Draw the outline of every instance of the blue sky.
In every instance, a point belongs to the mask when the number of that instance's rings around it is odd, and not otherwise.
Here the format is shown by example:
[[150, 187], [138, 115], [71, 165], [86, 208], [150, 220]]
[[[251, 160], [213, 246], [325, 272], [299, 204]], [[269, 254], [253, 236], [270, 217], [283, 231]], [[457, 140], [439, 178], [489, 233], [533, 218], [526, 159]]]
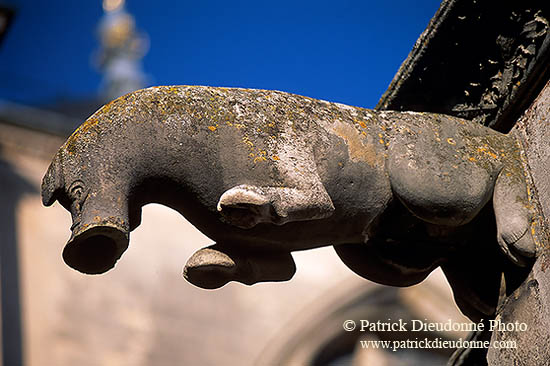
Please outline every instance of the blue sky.
[[[439, 0], [323, 1], [280, 0], [276, 1], [222, 1], [214, 0], [174, 1], [160, 0], [150, 1], [126, 0], [126, 9], [135, 17], [138, 29], [148, 34], [151, 48], [142, 63], [149, 78], [148, 85], [168, 85], [181, 84], [274, 89], [362, 107], [374, 107], [399, 67], [439, 6]], [[73, 1], [69, 0], [0, 0], [17, 9], [16, 17], [0, 48], [0, 98], [35, 105], [51, 103], [58, 99], [80, 99], [95, 95], [100, 87], [101, 75], [93, 66], [92, 55], [99, 45], [95, 30], [103, 11], [100, 0]]]

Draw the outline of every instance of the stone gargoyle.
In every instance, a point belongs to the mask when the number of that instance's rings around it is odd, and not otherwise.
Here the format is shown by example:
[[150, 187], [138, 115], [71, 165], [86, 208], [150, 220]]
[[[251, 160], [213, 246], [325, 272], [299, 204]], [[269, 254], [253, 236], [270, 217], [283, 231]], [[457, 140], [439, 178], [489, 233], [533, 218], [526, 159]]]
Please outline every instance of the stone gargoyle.
[[175, 86], [150, 88], [130, 93], [104, 106], [84, 122], [57, 152], [42, 182], [42, 196], [45, 206], [57, 201], [72, 214], [72, 235], [62, 253], [66, 264], [84, 273], [97, 274], [111, 269], [129, 245], [129, 233], [140, 224], [142, 205], [154, 202], [173, 207], [216, 244], [195, 252], [184, 268], [185, 279], [202, 288], [217, 288], [231, 281], [252, 284], [261, 281], [288, 281], [296, 271], [290, 252], [331, 245], [346, 265], [365, 278], [387, 285], [409, 286], [420, 282], [439, 265], [445, 272], [461, 310], [473, 320], [492, 315], [497, 307], [503, 275], [509, 288], [520, 282], [537, 251], [532, 232], [533, 214], [521, 159], [521, 148], [512, 133], [506, 135], [462, 119], [438, 114], [368, 110], [275, 91], [200, 87]]

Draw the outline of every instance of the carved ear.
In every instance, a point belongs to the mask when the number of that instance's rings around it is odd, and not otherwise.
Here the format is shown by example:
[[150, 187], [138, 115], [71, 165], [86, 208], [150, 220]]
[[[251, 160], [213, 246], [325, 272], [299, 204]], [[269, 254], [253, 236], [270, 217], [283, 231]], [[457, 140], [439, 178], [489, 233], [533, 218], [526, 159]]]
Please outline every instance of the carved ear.
[[62, 173], [63, 173], [59, 152], [54, 158], [47, 171], [42, 181], [41, 190], [42, 201], [45, 206], [49, 206], [57, 200], [58, 192], [63, 186], [64, 181]]

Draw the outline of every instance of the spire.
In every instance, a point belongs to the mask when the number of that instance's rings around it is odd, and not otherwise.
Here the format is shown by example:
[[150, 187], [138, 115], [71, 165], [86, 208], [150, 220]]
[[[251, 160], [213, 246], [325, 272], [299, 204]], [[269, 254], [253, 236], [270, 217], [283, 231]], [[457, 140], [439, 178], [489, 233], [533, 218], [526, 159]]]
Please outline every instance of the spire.
[[132, 91], [144, 87], [146, 78], [142, 69], [141, 60], [148, 50], [148, 40], [145, 34], [137, 33], [134, 17], [125, 10], [125, 0], [103, 0], [104, 14], [99, 22], [98, 30], [101, 47], [99, 54], [98, 65], [103, 75], [102, 96], [110, 100]]

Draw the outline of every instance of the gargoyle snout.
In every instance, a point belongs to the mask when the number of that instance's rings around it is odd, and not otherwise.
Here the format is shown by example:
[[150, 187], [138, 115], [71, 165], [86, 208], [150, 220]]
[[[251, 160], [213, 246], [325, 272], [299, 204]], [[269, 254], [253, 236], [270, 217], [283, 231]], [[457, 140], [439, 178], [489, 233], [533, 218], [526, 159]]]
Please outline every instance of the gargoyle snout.
[[57, 192], [62, 188], [64, 183], [63, 178], [62, 171], [59, 154], [54, 157], [54, 158], [47, 171], [42, 181], [41, 188], [41, 193], [42, 201], [45, 206], [50, 206], [56, 201], [57, 197]]
[[120, 257], [127, 248], [129, 243], [129, 234], [128, 229], [120, 220], [115, 217], [109, 217], [105, 219], [96, 218], [93, 223], [82, 223], [73, 228], [72, 236], [66, 245], [63, 251], [63, 258], [67, 265], [81, 272], [88, 274], [101, 274], [113, 268]]

